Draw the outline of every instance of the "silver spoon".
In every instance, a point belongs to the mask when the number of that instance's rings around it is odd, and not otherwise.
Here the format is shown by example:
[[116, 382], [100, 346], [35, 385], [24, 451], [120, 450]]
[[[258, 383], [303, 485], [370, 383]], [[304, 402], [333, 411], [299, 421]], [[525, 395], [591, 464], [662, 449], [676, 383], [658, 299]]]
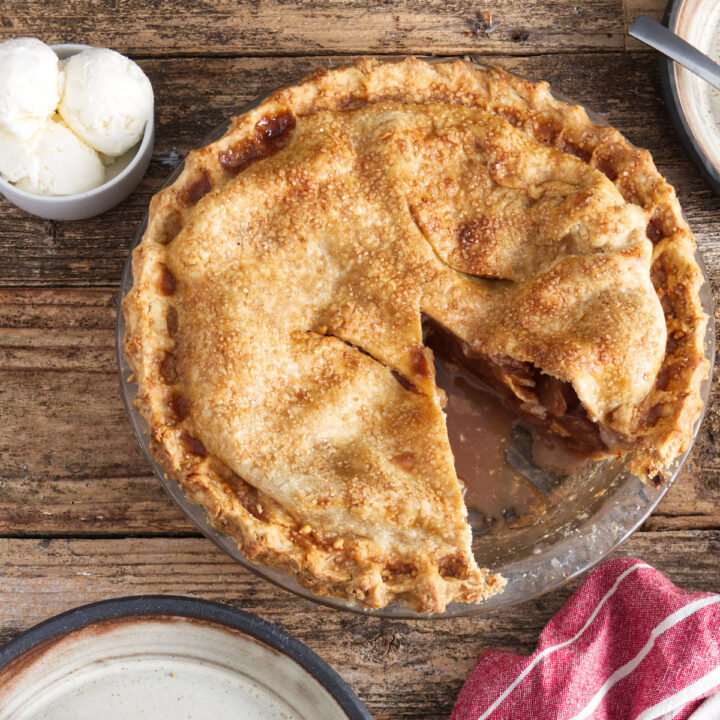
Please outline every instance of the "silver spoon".
[[709, 83], [714, 87], [720, 90], [720, 66], [687, 42], [658, 22], [647, 16], [642, 15], [633, 22], [628, 31], [630, 35], [650, 46], [682, 65]]

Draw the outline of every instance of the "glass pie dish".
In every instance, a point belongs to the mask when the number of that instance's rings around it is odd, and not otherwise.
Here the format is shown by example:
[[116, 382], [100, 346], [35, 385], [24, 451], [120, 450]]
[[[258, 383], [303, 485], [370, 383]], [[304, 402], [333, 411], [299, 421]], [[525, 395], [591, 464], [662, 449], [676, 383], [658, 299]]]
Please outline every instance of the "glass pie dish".
[[[470, 522], [474, 530], [473, 551], [479, 565], [500, 573], [508, 580], [504, 591], [477, 605], [451, 604], [444, 612], [432, 617], [448, 617], [481, 613], [521, 602], [555, 588], [598, 562], [628, 536], [653, 510], [681, 468], [686, 455], [676, 459], [666, 473], [668, 479], [659, 489], [646, 484], [630, 473], [625, 463], [617, 460], [589, 463], [569, 476], [550, 472], [535, 466], [530, 449], [530, 433], [513, 423], [504, 446], [504, 459], [523, 479], [523, 483], [542, 499], [542, 510], [528, 517], [508, 506], [499, 516], [501, 521], [489, 523], [481, 513], [471, 512]], [[166, 489], [190, 520], [207, 536], [244, 566], [268, 580], [303, 597], [329, 606], [387, 617], [423, 617], [404, 605], [392, 605], [382, 609], [370, 610], [345, 600], [316, 596], [284, 572], [249, 562], [238, 548], [235, 540], [212, 529], [203, 508], [190, 503], [177, 483], [166, 475], [149, 451], [148, 427], [132, 403], [136, 393], [131, 370], [124, 356], [122, 346], [125, 328], [122, 312], [118, 309], [117, 332], [118, 360], [123, 397], [137, 437], [149, 461]], [[132, 267], [128, 259], [120, 291], [120, 299], [132, 288]], [[703, 308], [711, 319], [712, 308], [709, 284], [706, 279], [701, 291]], [[706, 330], [705, 347], [708, 358], [713, 358], [714, 330], [711, 323]], [[204, 139], [200, 146], [213, 142], [225, 133], [228, 123], [224, 123]], [[144, 221], [138, 229], [133, 248], [141, 241], [146, 225]], [[702, 390], [705, 405], [709, 389], [709, 381], [706, 377]], [[165, 184], [173, 183], [182, 170], [179, 166]], [[452, 424], [452, 395], [448, 410], [448, 426]], [[469, 488], [471, 484], [466, 467], [462, 474]], [[239, 110], [243, 113], [258, 105], [259, 101]], [[445, 378], [444, 389], [448, 390], [446, 366], [441, 374]], [[453, 446], [459, 471], [458, 448]], [[455, 385], [451, 370], [450, 385]], [[464, 399], [473, 401], [467, 393]]]

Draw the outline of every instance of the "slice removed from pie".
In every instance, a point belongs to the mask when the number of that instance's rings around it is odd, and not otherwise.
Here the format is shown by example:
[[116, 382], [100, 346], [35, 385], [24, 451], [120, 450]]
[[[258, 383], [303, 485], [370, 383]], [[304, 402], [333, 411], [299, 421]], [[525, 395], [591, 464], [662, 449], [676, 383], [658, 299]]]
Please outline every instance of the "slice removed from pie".
[[236, 539], [248, 559], [286, 569], [316, 593], [352, 599], [372, 608], [402, 601], [419, 611], [440, 612], [452, 601], [477, 602], [502, 589], [503, 578], [477, 566], [434, 373], [433, 350], [453, 359], [481, 378], [514, 412], [584, 457], [626, 456], [636, 473], [660, 483], [665, 466], [688, 447], [700, 408], [699, 384], [708, 367], [703, 352], [704, 316], [697, 296], [702, 277], [694, 259], [694, 243], [670, 186], [658, 175], [648, 154], [629, 145], [615, 130], [591, 123], [582, 109], [553, 100], [545, 85], [521, 81], [500, 70], [479, 70], [462, 61], [433, 65], [411, 58], [399, 63], [364, 61], [287, 87], [235, 121], [223, 139], [190, 154], [179, 180], [153, 198], [146, 234], [133, 255], [134, 287], [123, 302], [128, 328], [124, 347], [138, 379], [137, 405], [151, 428], [153, 453], [192, 499], [206, 507], [215, 527]]

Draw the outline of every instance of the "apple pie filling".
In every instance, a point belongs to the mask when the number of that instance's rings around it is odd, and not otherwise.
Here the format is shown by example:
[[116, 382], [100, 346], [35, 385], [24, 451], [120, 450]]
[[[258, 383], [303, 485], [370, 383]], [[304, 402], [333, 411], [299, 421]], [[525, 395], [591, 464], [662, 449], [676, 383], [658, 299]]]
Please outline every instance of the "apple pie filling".
[[[519, 480], [503, 462], [502, 436], [518, 417], [534, 428], [535, 445], [552, 446], [581, 459], [623, 455], [632, 471], [651, 479], [688, 447], [701, 405], [698, 387], [705, 368], [702, 339], [706, 320], [697, 298], [701, 275], [693, 259], [694, 245], [671, 187], [658, 175], [647, 152], [632, 147], [612, 128], [593, 125], [582, 110], [553, 100], [546, 85], [529, 83], [496, 69], [480, 71], [461, 61], [432, 65], [410, 58], [396, 65], [365, 61], [349, 68], [318, 72], [295, 87], [285, 88], [233, 122], [224, 138], [190, 154], [180, 177], [151, 202], [147, 233], [133, 255], [134, 287], [123, 302], [127, 325], [125, 349], [139, 385], [136, 403], [150, 426], [153, 454], [193, 501], [204, 505], [214, 527], [236, 539], [248, 559], [286, 570], [315, 592], [378, 607], [402, 600], [420, 611], [440, 612], [452, 601], [477, 602], [502, 589], [503, 578], [476, 564], [466, 507], [480, 507], [514, 528], [532, 522], [551, 499]], [[494, 432], [474, 429], [473, 407], [482, 406]], [[488, 469], [484, 488], [459, 485], [479, 468]], [[493, 392], [498, 405], [476, 395], [479, 384]], [[449, 392], [445, 417], [438, 402], [446, 388]]]
[[429, 317], [425, 317], [423, 323], [425, 343], [436, 355], [461, 367], [488, 388], [508, 409], [543, 433], [560, 442], [568, 451], [588, 458], [597, 458], [608, 454], [609, 450], [601, 438], [598, 426], [590, 420], [571, 384], [543, 372], [530, 363], [518, 361], [511, 358], [495, 358], [474, 350], [447, 329]]

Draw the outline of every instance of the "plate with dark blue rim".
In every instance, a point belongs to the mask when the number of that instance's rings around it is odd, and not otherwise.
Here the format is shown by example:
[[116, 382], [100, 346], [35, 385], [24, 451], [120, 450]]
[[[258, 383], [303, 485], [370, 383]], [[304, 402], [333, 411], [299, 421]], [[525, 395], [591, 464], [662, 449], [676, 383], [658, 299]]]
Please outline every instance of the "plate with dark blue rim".
[[189, 718], [196, 720], [237, 720], [240, 716], [262, 720], [371, 720], [371, 715], [343, 679], [313, 651], [275, 625], [249, 613], [214, 602], [178, 596], [139, 596], [113, 599], [79, 607], [36, 625], [0, 648], [0, 720], [105, 720]]

